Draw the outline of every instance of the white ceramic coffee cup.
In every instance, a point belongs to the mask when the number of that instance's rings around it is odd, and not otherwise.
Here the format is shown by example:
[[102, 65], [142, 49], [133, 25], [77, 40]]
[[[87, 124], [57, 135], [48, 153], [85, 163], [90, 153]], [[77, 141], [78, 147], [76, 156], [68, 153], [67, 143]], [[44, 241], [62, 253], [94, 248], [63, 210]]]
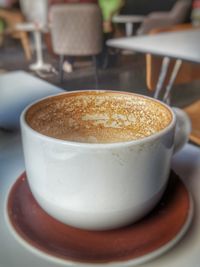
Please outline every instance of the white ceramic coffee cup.
[[[152, 135], [137, 140], [113, 143], [100, 144], [84, 143], [62, 140], [44, 135], [31, 128], [28, 124], [25, 118], [27, 112], [35, 103], [27, 107], [21, 114], [21, 128], [26, 170], [28, 181], [32, 192], [35, 198], [43, 209], [49, 214], [61, 222], [80, 228], [92, 230], [103, 230], [121, 227], [130, 223], [134, 222], [142, 217], [146, 214], [154, 207], [161, 197], [165, 189], [168, 179], [174, 147], [179, 148], [187, 141], [190, 129], [190, 123], [185, 113], [179, 110], [176, 116], [173, 110], [158, 100], [152, 99], [167, 107], [172, 116], [171, 122], [162, 130]], [[180, 127], [176, 127], [176, 118]], [[175, 127], [177, 132], [175, 137]]]

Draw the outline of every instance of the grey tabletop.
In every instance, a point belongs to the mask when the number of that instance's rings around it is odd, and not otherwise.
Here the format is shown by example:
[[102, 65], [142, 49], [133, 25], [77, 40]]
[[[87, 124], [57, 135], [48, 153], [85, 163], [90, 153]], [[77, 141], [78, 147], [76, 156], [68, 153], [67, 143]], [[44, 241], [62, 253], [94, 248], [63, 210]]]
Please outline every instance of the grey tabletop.
[[193, 30], [188, 30], [177, 32], [172, 32], [162, 33], [154, 35], [149, 35], [124, 38], [111, 39], [107, 41], [107, 45], [109, 46], [123, 49], [136, 51], [144, 53], [150, 53], [156, 55], [163, 56], [167, 56], [171, 58], [176, 58], [196, 63], [200, 63], [200, 29], [191, 29]]
[[0, 127], [8, 129], [18, 128], [19, 124], [19, 120], [20, 114], [25, 107], [32, 102], [44, 97], [55, 94], [64, 92], [62, 89], [41, 79], [27, 73], [23, 71], [14, 71], [4, 74], [0, 74]]

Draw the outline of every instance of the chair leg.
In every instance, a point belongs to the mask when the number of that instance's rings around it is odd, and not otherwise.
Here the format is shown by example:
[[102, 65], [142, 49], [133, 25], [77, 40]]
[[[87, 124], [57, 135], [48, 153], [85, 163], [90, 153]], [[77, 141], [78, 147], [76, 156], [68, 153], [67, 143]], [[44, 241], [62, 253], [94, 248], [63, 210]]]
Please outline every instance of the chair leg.
[[92, 56], [92, 57], [94, 68], [95, 74], [94, 72], [95, 76], [95, 89], [98, 89], [99, 83], [98, 78], [98, 74], [97, 61], [97, 57], [96, 56]]
[[64, 59], [64, 55], [60, 55], [59, 64], [59, 79], [60, 83], [63, 83], [63, 67]]

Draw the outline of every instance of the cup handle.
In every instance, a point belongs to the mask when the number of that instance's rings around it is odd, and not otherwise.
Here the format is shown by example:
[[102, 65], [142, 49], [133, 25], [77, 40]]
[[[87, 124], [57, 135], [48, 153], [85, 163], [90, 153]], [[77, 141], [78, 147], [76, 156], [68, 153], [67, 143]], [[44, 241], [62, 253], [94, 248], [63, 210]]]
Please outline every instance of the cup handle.
[[174, 145], [174, 149], [173, 153], [175, 154], [177, 152], [188, 142], [189, 136], [191, 132], [191, 122], [186, 112], [178, 108], [174, 108], [174, 107], [172, 108], [176, 116], [176, 123], [175, 134]]

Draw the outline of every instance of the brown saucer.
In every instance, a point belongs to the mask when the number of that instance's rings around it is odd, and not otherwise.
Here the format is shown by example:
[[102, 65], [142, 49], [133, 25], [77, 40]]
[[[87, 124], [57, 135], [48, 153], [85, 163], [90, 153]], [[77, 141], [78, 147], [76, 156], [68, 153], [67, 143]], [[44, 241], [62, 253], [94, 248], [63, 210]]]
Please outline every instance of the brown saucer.
[[39, 254], [57, 261], [61, 260], [66, 262], [87, 263], [116, 263], [125, 262], [140, 263], [159, 255], [179, 241], [179, 240], [186, 231], [191, 220], [192, 212], [192, 205], [189, 193], [183, 183], [174, 172], [171, 172], [168, 186], [162, 199], [155, 209], [143, 219], [136, 223], [123, 228], [110, 231], [87, 231], [74, 228], [63, 224], [54, 219], [41, 209], [33, 197], [28, 185], [25, 173], [21, 175], [12, 187], [8, 197], [7, 210], [7, 218], [13, 232], [19, 241]]

